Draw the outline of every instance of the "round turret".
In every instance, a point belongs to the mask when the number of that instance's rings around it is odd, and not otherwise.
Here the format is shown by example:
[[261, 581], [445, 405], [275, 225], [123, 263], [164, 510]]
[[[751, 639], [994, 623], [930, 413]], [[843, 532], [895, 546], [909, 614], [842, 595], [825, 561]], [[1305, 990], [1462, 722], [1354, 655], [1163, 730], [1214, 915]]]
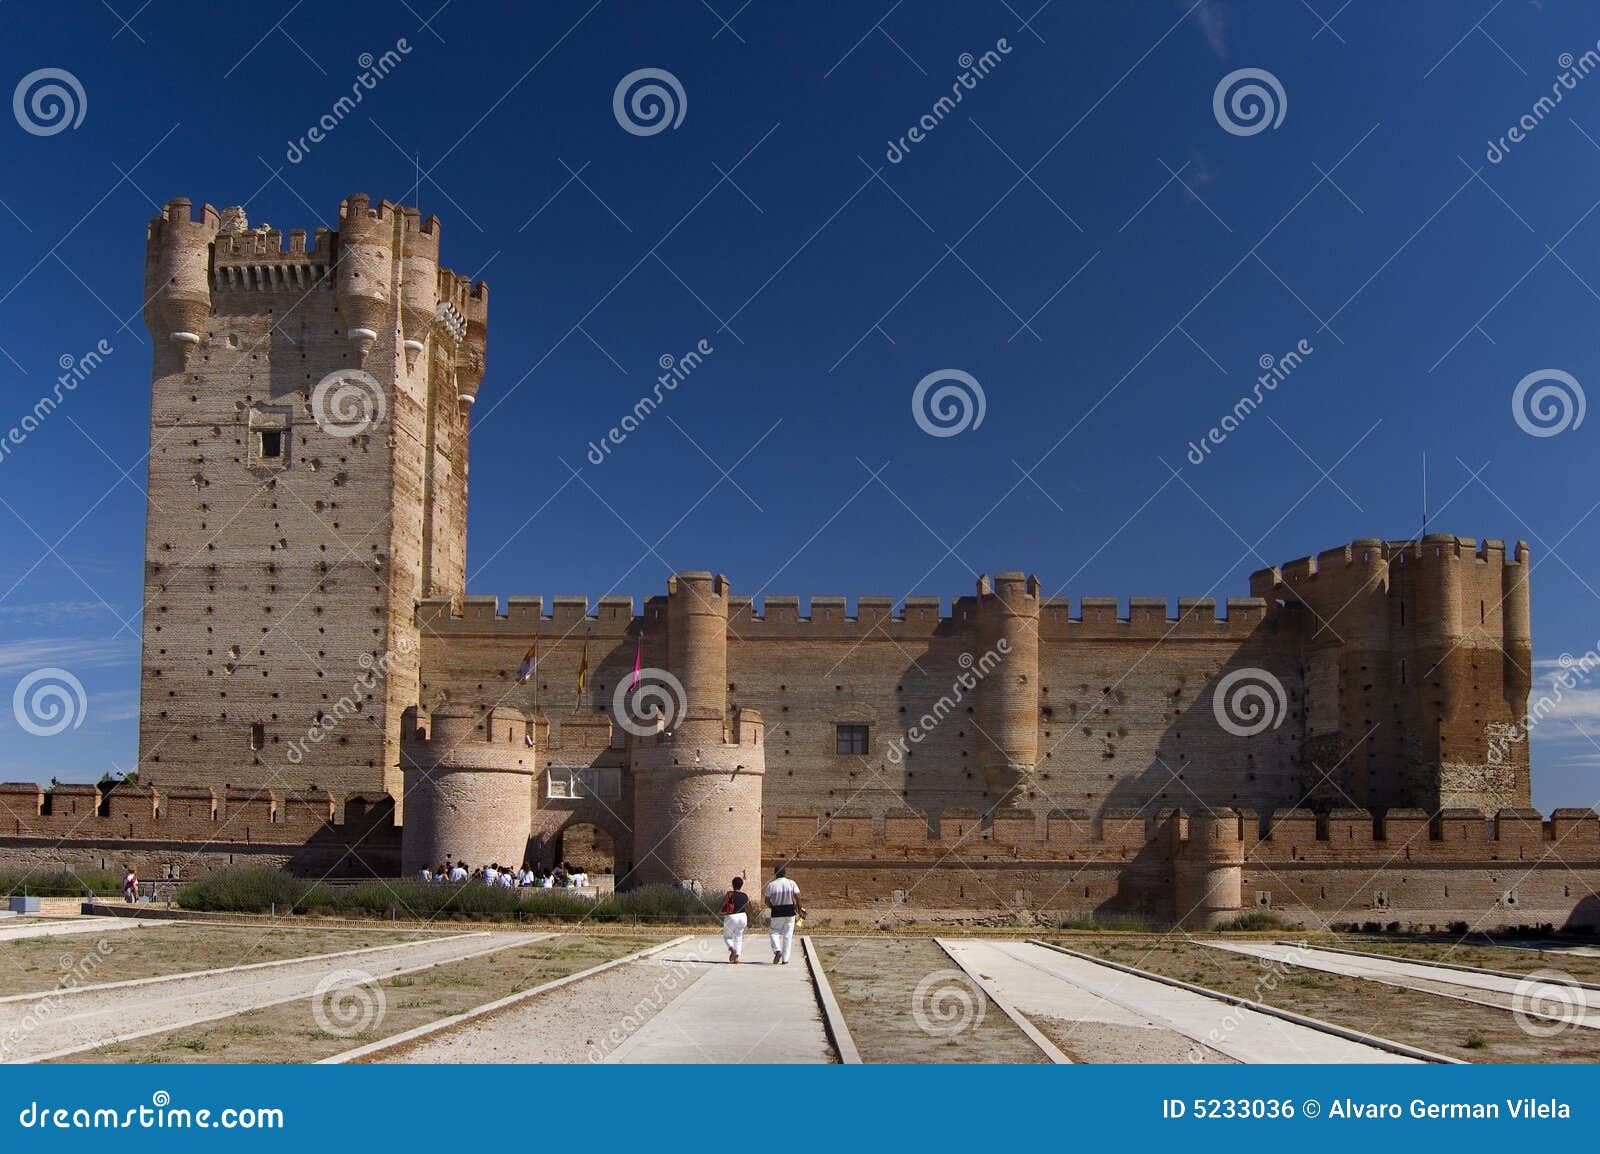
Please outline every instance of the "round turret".
[[356, 346], [362, 362], [390, 323], [393, 224], [388, 214], [395, 210], [385, 203], [373, 211], [365, 194], [354, 194], [341, 204], [338, 237], [336, 292], [346, 334]]
[[[978, 582], [978, 638], [984, 653], [994, 652], [1000, 664], [984, 678], [978, 690], [979, 763], [988, 791], [997, 798], [1013, 792], [1031, 776], [1038, 754], [1039, 680], [1039, 582], [1017, 571], [996, 574], [992, 586], [986, 577]], [[983, 662], [983, 654], [971, 654], [975, 662]]]
[[1519, 718], [1525, 714], [1532, 687], [1532, 650], [1530, 600], [1528, 583], [1529, 565], [1529, 550], [1526, 541], [1518, 541], [1515, 547], [1514, 558], [1505, 562], [1502, 569], [1504, 669], [1503, 673], [1505, 697], [1512, 707], [1513, 715]]
[[438, 217], [429, 217], [425, 222], [416, 208], [408, 207], [402, 210], [404, 219], [401, 300], [401, 320], [408, 368], [414, 367], [434, 325], [437, 311], [438, 263], [440, 238]]
[[170, 201], [159, 216], [148, 223], [144, 315], [158, 348], [176, 345], [185, 355], [204, 341], [212, 308], [210, 283], [211, 245], [219, 229], [219, 215], [210, 205], [203, 206], [199, 220], [191, 220], [191, 202], [184, 197]]
[[430, 718], [411, 706], [402, 718], [401, 763], [404, 774], [404, 819], [402, 827], [402, 868], [408, 876], [446, 861], [465, 861], [470, 869], [493, 862], [518, 866], [524, 860], [532, 827], [533, 792], [537, 768], [529, 721], [521, 711], [499, 706], [486, 717], [469, 707], [455, 706], [435, 710]]
[[1222, 808], [1195, 815], [1188, 822], [1188, 839], [1175, 844], [1174, 863], [1174, 916], [1178, 924], [1187, 927], [1208, 927], [1239, 911], [1242, 906], [1244, 848], [1240, 831], [1240, 813], [1230, 808]]

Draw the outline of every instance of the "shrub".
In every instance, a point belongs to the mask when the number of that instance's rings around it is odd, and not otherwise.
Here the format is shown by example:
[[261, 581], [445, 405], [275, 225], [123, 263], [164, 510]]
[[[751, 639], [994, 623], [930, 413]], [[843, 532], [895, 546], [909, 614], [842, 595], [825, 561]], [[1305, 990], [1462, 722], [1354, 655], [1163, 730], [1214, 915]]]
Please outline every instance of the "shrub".
[[45, 897], [60, 896], [80, 896], [88, 892], [96, 894], [121, 894], [121, 877], [101, 872], [75, 873], [65, 870], [46, 874], [0, 875], [0, 896], [9, 896], [13, 894]]
[[1258, 909], [1243, 912], [1215, 927], [1220, 932], [1241, 932], [1275, 930], [1286, 928], [1288, 924], [1284, 918], [1268, 910]]
[[1139, 933], [1152, 932], [1152, 923], [1140, 915], [1111, 913], [1107, 914], [1065, 915], [1057, 921], [1057, 928], [1064, 930], [1130, 932]]
[[185, 885], [179, 892], [178, 901], [181, 908], [209, 911], [259, 913], [266, 912], [274, 906], [281, 913], [291, 912], [306, 897], [311, 888], [307, 883], [276, 870], [256, 868], [221, 870]]

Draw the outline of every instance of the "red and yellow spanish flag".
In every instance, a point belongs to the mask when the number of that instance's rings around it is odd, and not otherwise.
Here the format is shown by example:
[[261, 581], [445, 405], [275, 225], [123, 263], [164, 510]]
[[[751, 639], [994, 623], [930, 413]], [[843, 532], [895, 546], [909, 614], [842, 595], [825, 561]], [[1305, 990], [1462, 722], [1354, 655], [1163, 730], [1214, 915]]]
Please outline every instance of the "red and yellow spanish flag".
[[581, 707], [585, 688], [588, 665], [587, 646], [587, 640], [585, 640], [582, 651], [579, 670], [577, 675], [576, 700], [574, 709], [575, 713]]

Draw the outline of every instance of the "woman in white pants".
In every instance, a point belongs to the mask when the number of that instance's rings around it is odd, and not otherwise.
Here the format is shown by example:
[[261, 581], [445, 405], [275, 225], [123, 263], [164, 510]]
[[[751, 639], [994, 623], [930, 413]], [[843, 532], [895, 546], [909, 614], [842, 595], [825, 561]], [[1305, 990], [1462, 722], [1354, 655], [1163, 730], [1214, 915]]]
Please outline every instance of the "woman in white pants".
[[728, 949], [730, 963], [737, 964], [741, 961], [743, 938], [748, 926], [748, 913], [749, 895], [743, 892], [743, 879], [735, 876], [732, 880], [732, 887], [726, 894], [720, 911], [723, 915], [723, 938]]

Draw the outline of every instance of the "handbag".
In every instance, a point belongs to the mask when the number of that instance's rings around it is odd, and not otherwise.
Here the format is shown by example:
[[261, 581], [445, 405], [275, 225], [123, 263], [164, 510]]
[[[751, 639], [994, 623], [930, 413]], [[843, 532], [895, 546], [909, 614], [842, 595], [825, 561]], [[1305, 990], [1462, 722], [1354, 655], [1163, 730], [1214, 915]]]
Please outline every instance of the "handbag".
[[727, 893], [719, 910], [719, 914], [723, 916], [729, 916], [735, 913], [733, 892], [730, 889]]

